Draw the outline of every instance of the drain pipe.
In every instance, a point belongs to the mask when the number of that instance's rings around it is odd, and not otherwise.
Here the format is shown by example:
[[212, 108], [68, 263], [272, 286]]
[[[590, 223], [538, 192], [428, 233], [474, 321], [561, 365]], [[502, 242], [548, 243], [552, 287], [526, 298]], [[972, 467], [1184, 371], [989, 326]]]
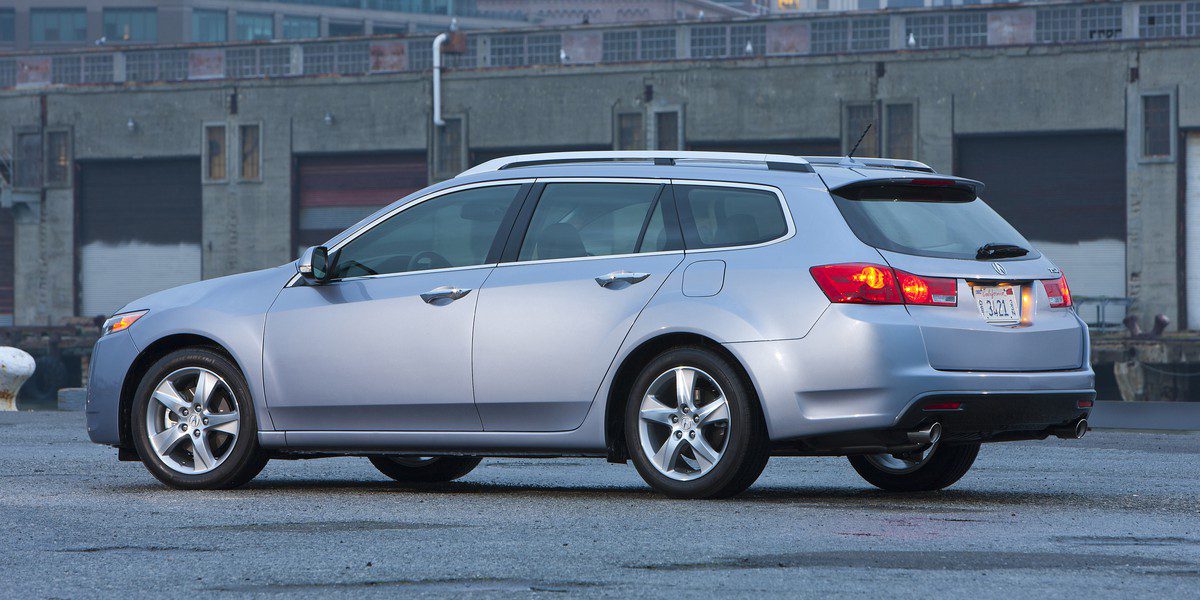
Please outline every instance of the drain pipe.
[[435, 127], [445, 126], [445, 122], [442, 117], [441, 106], [441, 80], [442, 58], [441, 48], [448, 38], [448, 34], [443, 32], [438, 34], [434, 39], [432, 43], [433, 87], [433, 123]]

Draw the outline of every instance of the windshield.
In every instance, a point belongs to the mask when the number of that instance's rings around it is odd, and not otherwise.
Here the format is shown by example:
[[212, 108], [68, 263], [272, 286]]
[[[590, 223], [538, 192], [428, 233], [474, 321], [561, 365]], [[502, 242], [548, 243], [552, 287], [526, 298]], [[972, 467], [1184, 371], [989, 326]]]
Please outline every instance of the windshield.
[[952, 199], [932, 191], [925, 197], [914, 197], [912, 193], [894, 194], [904, 199], [882, 198], [888, 194], [872, 194], [872, 198], [852, 199], [833, 194], [836, 204], [853, 231], [864, 243], [880, 249], [920, 256], [974, 260], [986, 254], [986, 248], [1015, 246], [1019, 249], [1010, 249], [1005, 258], [1033, 259], [1040, 256], [1024, 237], [978, 197], [968, 201]]

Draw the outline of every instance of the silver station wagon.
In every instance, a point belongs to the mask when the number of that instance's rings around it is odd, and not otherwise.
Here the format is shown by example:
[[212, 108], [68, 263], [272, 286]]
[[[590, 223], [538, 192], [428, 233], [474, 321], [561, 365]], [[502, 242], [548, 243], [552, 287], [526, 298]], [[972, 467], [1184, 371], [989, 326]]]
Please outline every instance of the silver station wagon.
[[578, 152], [516, 156], [492, 161], [391, 204], [288, 265], [178, 287], [132, 302], [107, 322], [91, 361], [86, 422], [92, 441], [117, 447], [121, 460], [140, 460], [160, 481], [177, 488], [229, 488], [250, 481], [272, 457], [363, 456], [388, 477], [411, 485], [462, 478], [488, 456], [590, 456], [632, 464], [654, 489], [674, 497], [707, 498], [735, 495], [754, 483], [772, 456], [843, 455], [869, 483], [894, 492], [941, 489], [968, 471], [983, 442], [1083, 436], [1095, 394], [1086, 327], [1076, 315], [1064, 275], [979, 198], [983, 183], [944, 175], [914, 161], [694, 152]]

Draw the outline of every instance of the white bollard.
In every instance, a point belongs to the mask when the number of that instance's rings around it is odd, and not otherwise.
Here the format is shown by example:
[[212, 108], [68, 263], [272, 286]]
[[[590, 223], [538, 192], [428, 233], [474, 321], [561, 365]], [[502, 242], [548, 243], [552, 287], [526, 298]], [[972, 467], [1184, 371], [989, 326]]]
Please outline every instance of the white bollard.
[[20, 388], [35, 371], [35, 362], [32, 356], [22, 350], [11, 347], [0, 347], [0, 411], [15, 411], [17, 394]]

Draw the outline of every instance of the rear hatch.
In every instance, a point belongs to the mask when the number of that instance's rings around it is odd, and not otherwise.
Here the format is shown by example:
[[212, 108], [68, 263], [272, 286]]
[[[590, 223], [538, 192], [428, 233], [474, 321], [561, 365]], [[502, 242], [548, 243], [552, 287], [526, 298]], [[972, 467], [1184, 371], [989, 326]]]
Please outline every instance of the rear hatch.
[[[907, 281], [929, 288], [933, 302], [926, 304], [908, 302], [906, 308], [921, 327], [931, 367], [942, 370], [989, 371], [1039, 371], [1079, 369], [1085, 358], [1086, 331], [1070, 305], [1070, 295], [1058, 269], [978, 197], [984, 186], [980, 182], [938, 175], [884, 170], [838, 168], [826, 178], [837, 207], [860, 240], [876, 248], [887, 265], [895, 270], [902, 289]], [[817, 168], [824, 178], [827, 168]]]

